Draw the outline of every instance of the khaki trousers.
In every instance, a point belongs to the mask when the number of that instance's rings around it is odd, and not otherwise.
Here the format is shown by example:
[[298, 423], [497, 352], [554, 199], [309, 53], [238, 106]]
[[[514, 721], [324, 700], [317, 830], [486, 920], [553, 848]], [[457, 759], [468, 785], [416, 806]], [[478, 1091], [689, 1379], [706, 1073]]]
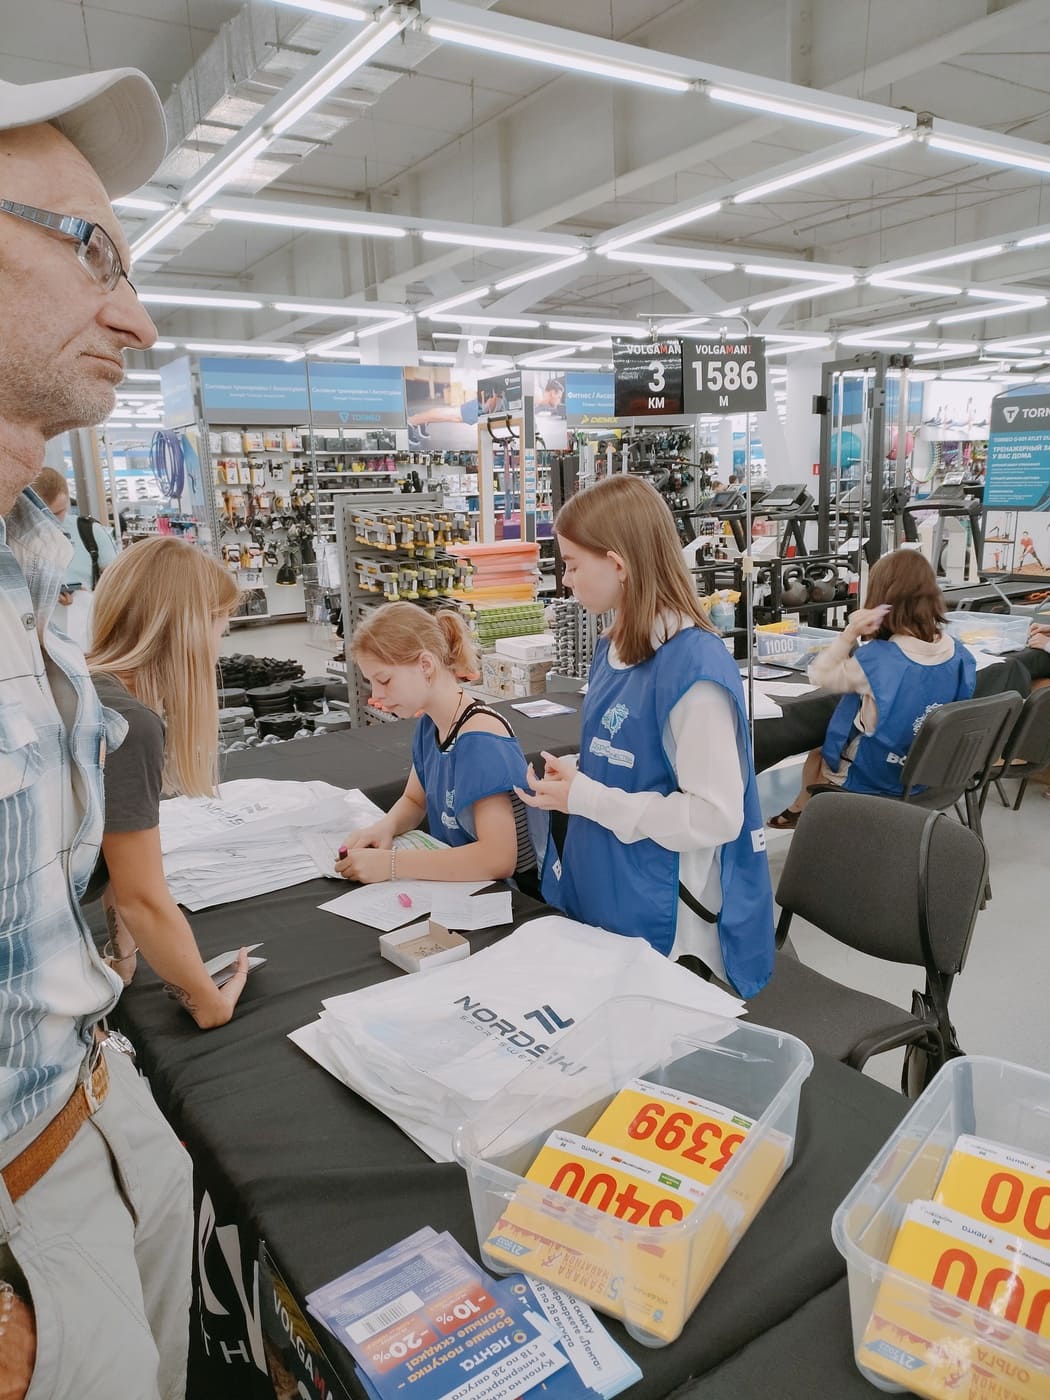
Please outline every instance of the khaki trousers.
[[104, 1102], [49, 1171], [14, 1204], [0, 1179], [0, 1275], [16, 1281], [21, 1270], [36, 1313], [37, 1361], [27, 1400], [185, 1400], [192, 1233], [191, 1163], [128, 1056], [106, 1048], [111, 1086]]

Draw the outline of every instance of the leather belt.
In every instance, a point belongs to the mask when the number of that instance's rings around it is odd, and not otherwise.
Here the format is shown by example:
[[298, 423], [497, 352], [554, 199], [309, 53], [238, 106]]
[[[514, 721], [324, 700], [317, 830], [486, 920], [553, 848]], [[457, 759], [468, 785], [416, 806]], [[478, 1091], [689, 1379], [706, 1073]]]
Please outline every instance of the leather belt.
[[71, 1143], [82, 1126], [99, 1108], [106, 1096], [109, 1086], [109, 1073], [105, 1058], [99, 1048], [96, 1062], [90, 1074], [79, 1083], [70, 1099], [43, 1131], [15, 1158], [0, 1172], [12, 1201], [16, 1201], [33, 1187], [54, 1164]]

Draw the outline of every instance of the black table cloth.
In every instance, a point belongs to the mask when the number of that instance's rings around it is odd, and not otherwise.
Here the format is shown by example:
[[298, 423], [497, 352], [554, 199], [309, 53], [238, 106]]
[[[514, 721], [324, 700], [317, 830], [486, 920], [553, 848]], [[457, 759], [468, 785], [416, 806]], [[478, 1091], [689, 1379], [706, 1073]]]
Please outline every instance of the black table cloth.
[[[340, 886], [320, 880], [190, 916], [203, 956], [261, 940], [268, 962], [252, 974], [230, 1025], [200, 1033], [145, 967], [119, 1003], [118, 1023], [134, 1041], [157, 1100], [195, 1158], [197, 1207], [192, 1400], [272, 1396], [266, 1358], [287, 1372], [294, 1364], [296, 1322], [275, 1336], [272, 1282], [255, 1264], [264, 1241], [293, 1301], [426, 1224], [450, 1232], [477, 1257], [477, 1246], [465, 1175], [457, 1164], [434, 1164], [383, 1115], [322, 1070], [287, 1039], [288, 1032], [316, 1018], [323, 999], [402, 974], [378, 955], [378, 932], [319, 910]], [[608, 1326], [641, 1365], [645, 1379], [630, 1392], [638, 1400], [653, 1400], [718, 1366], [786, 1320], [842, 1277], [844, 1266], [830, 1239], [830, 1216], [904, 1113], [905, 1099], [833, 1061], [821, 1058], [803, 1091], [795, 1162], [675, 1343], [654, 1351], [637, 1345], [610, 1319]], [[224, 776], [315, 777], [368, 789], [399, 787], [409, 764], [410, 723], [284, 744], [229, 757]], [[330, 1370], [324, 1383], [316, 1372], [311, 1394], [355, 1393], [350, 1357], [333, 1338], [321, 1334]], [[517, 726], [527, 751], [571, 747], [568, 715], [561, 733], [550, 720]], [[516, 923], [543, 908], [516, 893]], [[507, 930], [469, 934], [475, 951]], [[751, 1388], [752, 1396], [780, 1396], [775, 1374], [765, 1389]]]

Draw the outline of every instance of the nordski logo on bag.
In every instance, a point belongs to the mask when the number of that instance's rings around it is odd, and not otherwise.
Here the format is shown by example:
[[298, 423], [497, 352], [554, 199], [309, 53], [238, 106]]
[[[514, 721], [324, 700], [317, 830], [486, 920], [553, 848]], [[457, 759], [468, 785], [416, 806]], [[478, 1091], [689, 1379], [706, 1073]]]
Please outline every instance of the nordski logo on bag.
[[549, 1005], [546, 1004], [541, 1008], [526, 1012], [523, 1019], [535, 1019], [550, 1034], [554, 1034], [558, 1030], [567, 1028], [576, 1022], [572, 1017], [564, 1021]]
[[[583, 1071], [587, 1066], [569, 1061], [529, 1031], [467, 994], [453, 999], [453, 1006], [462, 1008], [464, 1020], [468, 1018], [480, 1026], [486, 1035], [498, 1037], [500, 1045], [515, 1054], [520, 1053], [536, 1059], [545, 1059], [553, 1067], [559, 1068], [568, 1075], [574, 1075]], [[536, 1019], [550, 1035], [575, 1023], [573, 1018], [564, 1019], [548, 1005], [523, 1014], [522, 1019]]]

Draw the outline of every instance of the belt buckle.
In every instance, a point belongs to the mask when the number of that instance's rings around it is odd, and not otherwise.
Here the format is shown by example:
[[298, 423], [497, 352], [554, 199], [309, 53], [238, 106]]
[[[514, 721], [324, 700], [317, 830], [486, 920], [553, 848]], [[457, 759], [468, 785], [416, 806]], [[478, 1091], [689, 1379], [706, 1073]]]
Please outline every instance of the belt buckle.
[[134, 1061], [136, 1057], [136, 1051], [132, 1042], [120, 1031], [109, 1029], [104, 1038], [100, 1043], [103, 1048], [107, 1046], [120, 1053], [126, 1055]]

